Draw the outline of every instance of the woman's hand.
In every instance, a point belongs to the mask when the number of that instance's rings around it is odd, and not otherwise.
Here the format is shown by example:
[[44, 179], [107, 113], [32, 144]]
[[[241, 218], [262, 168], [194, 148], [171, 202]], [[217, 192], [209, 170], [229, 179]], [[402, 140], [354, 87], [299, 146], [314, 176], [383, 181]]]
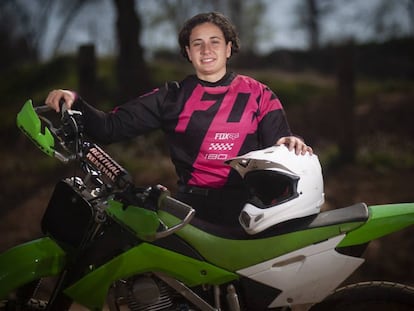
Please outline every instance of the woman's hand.
[[307, 151], [309, 154], [313, 154], [313, 151], [311, 147], [306, 145], [304, 141], [298, 137], [292, 136], [281, 137], [277, 142], [276, 145], [280, 145], [285, 144], [291, 152], [294, 148], [296, 154], [298, 155], [300, 154], [305, 155]]
[[67, 109], [71, 109], [72, 106], [76, 98], [76, 93], [72, 92], [73, 91], [59, 89], [58, 90], [54, 90], [49, 93], [45, 101], [45, 104], [53, 109], [57, 112], [61, 111], [60, 110], [60, 106], [59, 103], [61, 99], [63, 99], [67, 108]]

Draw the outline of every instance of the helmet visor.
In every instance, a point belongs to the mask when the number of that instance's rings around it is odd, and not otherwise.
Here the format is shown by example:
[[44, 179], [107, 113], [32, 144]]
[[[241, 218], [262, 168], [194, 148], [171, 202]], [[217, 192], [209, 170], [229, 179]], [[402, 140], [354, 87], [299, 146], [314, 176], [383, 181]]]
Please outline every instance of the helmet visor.
[[258, 170], [249, 172], [246, 174], [244, 179], [249, 190], [252, 203], [260, 208], [266, 208], [277, 205], [298, 196], [297, 190], [297, 186], [299, 178], [298, 176], [288, 175], [279, 171], [267, 170]]

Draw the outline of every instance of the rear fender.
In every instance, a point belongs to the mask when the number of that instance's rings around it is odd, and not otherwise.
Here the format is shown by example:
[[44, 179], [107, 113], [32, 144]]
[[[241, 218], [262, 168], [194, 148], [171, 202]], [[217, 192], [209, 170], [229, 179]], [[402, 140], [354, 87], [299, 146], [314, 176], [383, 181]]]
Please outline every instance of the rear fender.
[[368, 207], [369, 213], [369, 218], [367, 222], [355, 230], [348, 233], [338, 246], [339, 247], [344, 247], [363, 244], [373, 240], [400, 230], [414, 224], [414, 203], [401, 203], [399, 204], [391, 204], [370, 206]]
[[0, 299], [6, 298], [9, 293], [17, 288], [34, 280], [44, 277], [57, 275], [63, 268], [66, 261], [66, 257], [64, 251], [53, 241], [49, 238], [45, 237], [16, 246], [8, 250], [0, 255]]

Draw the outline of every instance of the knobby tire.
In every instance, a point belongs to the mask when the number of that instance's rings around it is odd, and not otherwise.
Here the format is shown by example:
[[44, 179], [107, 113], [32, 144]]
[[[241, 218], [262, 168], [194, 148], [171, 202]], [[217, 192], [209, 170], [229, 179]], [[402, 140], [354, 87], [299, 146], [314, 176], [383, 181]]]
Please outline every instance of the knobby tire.
[[414, 288], [409, 286], [397, 283], [373, 281], [375, 282], [361, 282], [343, 287], [337, 290], [320, 303], [312, 307], [309, 311], [395, 311], [405, 311], [414, 310]]

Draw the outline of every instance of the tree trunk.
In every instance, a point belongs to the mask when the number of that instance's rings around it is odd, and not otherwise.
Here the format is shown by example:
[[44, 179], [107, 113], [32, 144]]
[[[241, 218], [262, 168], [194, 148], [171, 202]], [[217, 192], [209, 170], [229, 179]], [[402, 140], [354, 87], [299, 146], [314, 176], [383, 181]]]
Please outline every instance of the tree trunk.
[[337, 71], [338, 121], [339, 145], [339, 152], [340, 150], [339, 160], [343, 163], [349, 163], [354, 161], [356, 156], [356, 151], [355, 120], [355, 80], [354, 57], [354, 44], [350, 42], [337, 49]]
[[117, 10], [117, 20], [116, 25], [117, 29], [118, 47], [119, 47], [117, 65], [117, 71], [119, 87], [119, 101], [126, 101], [141, 95], [150, 88], [150, 78], [143, 54], [143, 50], [140, 44], [140, 40], [141, 26], [139, 17], [135, 10], [135, 0], [113, 0]]
[[308, 15], [307, 26], [309, 34], [309, 41], [310, 49], [314, 51], [318, 50], [319, 48], [319, 18], [320, 20], [319, 12], [316, 0], [307, 0], [307, 5]]
[[93, 105], [97, 105], [97, 77], [96, 70], [97, 66], [96, 61], [95, 47], [92, 43], [87, 45], [83, 45], [79, 48], [78, 55], [78, 65], [79, 87], [79, 94], [89, 103]]

